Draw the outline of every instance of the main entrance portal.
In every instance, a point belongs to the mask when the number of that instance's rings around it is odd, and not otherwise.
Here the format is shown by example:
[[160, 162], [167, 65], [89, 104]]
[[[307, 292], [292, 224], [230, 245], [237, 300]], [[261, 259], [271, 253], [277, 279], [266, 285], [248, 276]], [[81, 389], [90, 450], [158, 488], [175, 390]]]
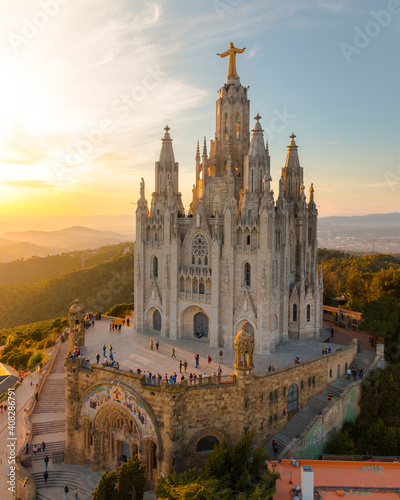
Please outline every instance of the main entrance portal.
[[208, 331], [209, 325], [208, 318], [204, 313], [200, 312], [194, 316], [194, 334], [196, 335], [201, 334], [201, 336], [209, 337], [208, 336]]

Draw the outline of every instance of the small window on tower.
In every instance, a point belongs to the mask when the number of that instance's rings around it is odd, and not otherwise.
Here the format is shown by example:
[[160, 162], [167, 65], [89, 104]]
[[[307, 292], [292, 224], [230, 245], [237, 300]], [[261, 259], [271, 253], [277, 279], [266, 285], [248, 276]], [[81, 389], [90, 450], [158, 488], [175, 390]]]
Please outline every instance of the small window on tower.
[[228, 115], [229, 114], [225, 113], [224, 124], [224, 135], [226, 141], [228, 138]]
[[247, 237], [247, 246], [250, 246], [251, 244], [251, 237], [249, 234]]
[[240, 136], [240, 114], [238, 113], [237, 112], [236, 117], [235, 129], [236, 131], [236, 140], [238, 140]]

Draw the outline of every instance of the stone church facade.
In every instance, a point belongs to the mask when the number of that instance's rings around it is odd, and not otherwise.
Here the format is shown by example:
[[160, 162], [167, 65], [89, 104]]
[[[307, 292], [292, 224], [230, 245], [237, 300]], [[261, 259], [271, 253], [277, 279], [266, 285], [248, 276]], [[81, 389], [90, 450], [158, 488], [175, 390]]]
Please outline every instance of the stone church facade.
[[229, 74], [225, 85], [220, 88], [216, 108], [216, 131], [208, 152], [205, 138], [202, 153], [198, 143], [196, 157], [196, 181], [193, 186], [191, 208], [185, 213], [179, 189], [179, 165], [175, 160], [170, 129], [166, 126], [159, 159], [155, 164], [155, 189], [149, 205], [145, 197], [145, 187], [142, 179], [136, 214], [135, 273], [135, 329], [140, 332], [157, 332], [163, 336], [178, 339], [200, 334], [208, 338], [210, 345], [233, 348], [234, 339], [243, 322], [254, 336], [256, 353], [270, 353], [279, 344], [290, 339], [319, 338], [322, 325], [322, 275], [317, 266], [317, 211], [312, 183], [307, 201], [295, 134], [291, 135], [285, 165], [282, 169], [277, 196], [271, 189], [271, 164], [268, 146], [265, 142], [259, 114], [255, 118], [254, 127], [250, 134], [250, 105], [247, 89], [236, 74]]

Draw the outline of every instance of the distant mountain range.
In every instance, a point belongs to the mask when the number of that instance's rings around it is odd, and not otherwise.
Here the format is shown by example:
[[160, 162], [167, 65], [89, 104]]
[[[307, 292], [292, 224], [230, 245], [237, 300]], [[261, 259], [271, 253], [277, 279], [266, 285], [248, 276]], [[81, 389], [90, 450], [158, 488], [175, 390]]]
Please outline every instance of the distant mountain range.
[[[8, 262], [22, 258], [29, 258], [34, 255], [43, 256], [78, 250], [95, 249], [99, 247], [126, 241], [135, 241], [135, 215], [122, 214], [114, 216], [54, 216], [25, 218], [21, 217], [0, 217], [0, 262]], [[321, 217], [318, 221], [318, 239], [320, 247], [359, 251], [374, 251], [384, 253], [400, 253], [400, 213], [388, 213], [386, 214], [372, 214], [364, 216], [343, 216]], [[67, 223], [72, 224], [66, 228]], [[63, 229], [59, 228], [66, 224]]]
[[34, 255], [39, 256], [43, 256], [78, 250], [94, 249], [103, 246], [112, 245], [129, 240], [126, 234], [122, 234], [110, 231], [102, 231], [86, 227], [79, 226], [75, 226], [55, 231], [38, 231], [38, 230], [6, 232], [0, 235], [0, 262], [8, 262], [22, 258], [28, 258]]
[[319, 247], [334, 248], [348, 250], [388, 253], [400, 253], [400, 213], [377, 214], [372, 214], [364, 216], [337, 216], [322, 218], [318, 219], [318, 239]]

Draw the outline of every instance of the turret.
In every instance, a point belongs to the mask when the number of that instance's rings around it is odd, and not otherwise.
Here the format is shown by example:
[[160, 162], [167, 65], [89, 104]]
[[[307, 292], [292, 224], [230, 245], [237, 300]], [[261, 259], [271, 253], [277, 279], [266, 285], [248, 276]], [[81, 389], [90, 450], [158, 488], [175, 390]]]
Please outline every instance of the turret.
[[173, 192], [177, 194], [179, 190], [178, 185], [179, 164], [175, 162], [172, 144], [172, 140], [169, 134], [170, 129], [168, 125], [164, 128], [165, 132], [162, 142], [159, 161], [155, 163], [155, 172], [156, 176], [155, 189], [156, 194], [166, 194], [168, 180], [172, 180], [173, 184]]
[[268, 155], [264, 145], [263, 130], [260, 123], [261, 116], [258, 114], [253, 118], [256, 120], [252, 134], [249, 150], [244, 163], [244, 189], [246, 194], [263, 193], [263, 180], [266, 173], [269, 175], [268, 162]]
[[285, 166], [282, 170], [282, 174], [284, 179], [284, 195], [287, 202], [296, 202], [300, 201], [301, 193], [301, 187], [303, 183], [303, 169], [300, 165], [298, 153], [298, 147], [294, 140], [296, 136], [292, 132], [291, 141], [288, 148]]

